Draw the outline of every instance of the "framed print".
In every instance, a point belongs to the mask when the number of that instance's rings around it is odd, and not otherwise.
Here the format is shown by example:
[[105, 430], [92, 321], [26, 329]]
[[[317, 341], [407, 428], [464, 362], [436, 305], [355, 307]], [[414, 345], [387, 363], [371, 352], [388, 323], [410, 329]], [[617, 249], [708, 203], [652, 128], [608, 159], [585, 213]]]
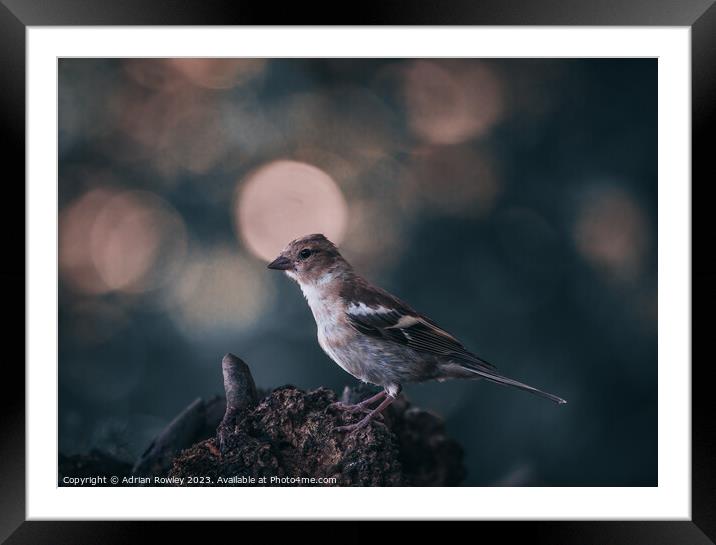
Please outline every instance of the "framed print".
[[[6, 183], [11, 211], [4, 219], [13, 256], [3, 275], [11, 297], [24, 298], [24, 327], [25, 369], [7, 364], [8, 407], [3, 417], [1, 509], [7, 543], [41, 543], [50, 532], [58, 543], [124, 542], [145, 531], [139, 521], [220, 520], [441, 520], [489, 522], [506, 535], [553, 543], [710, 543], [713, 538], [713, 435], [705, 364], [692, 357], [692, 288], [711, 279], [705, 264], [692, 274], [692, 239], [708, 231], [694, 222], [691, 179], [710, 173], [705, 135], [713, 118], [715, 9], [710, 3], [645, 7], [627, 3], [617, 13], [588, 3], [535, 10], [534, 5], [377, 8], [369, 4], [357, 20], [306, 27], [308, 11], [279, 22], [264, 14], [167, 3], [140, 7], [6, 2], [2, 9], [6, 161], [19, 169]], [[25, 239], [14, 235], [22, 208]]]

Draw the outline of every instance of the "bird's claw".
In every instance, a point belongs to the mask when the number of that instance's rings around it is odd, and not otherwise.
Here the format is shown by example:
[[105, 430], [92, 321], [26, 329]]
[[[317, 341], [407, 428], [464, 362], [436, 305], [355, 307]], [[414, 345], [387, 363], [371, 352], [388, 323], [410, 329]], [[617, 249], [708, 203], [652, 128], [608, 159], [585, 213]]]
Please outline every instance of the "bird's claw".
[[340, 432], [346, 432], [350, 433], [358, 430], [368, 426], [372, 421], [383, 426], [387, 426], [386, 425], [383, 420], [383, 415], [378, 413], [371, 415], [365, 417], [359, 421], [354, 423], [335, 427], [335, 431]]
[[[346, 433], [351, 433], [359, 430], [364, 428], [368, 426], [369, 422], [359, 421], [359, 422], [352, 424], [340, 426], [334, 428], [335, 431], [341, 433], [345, 432]], [[374, 420], [376, 424], [378, 424], [382, 426], [386, 426], [386, 424], [376, 419], [371, 419], [371, 421]]]
[[360, 421], [360, 422], [348, 425], [339, 426], [335, 428], [335, 431], [342, 433], [344, 432], [351, 433], [360, 429], [367, 426], [367, 422]]
[[352, 413], [370, 413], [372, 409], [367, 406], [359, 404], [361, 403], [354, 404], [350, 404], [338, 401], [330, 404], [328, 408], [335, 409], [339, 409], [345, 412]]

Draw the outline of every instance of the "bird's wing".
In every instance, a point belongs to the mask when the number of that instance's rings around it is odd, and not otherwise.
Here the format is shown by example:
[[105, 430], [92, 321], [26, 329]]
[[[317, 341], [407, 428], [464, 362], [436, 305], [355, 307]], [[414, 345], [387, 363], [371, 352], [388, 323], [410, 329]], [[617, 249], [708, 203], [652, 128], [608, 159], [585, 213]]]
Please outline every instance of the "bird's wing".
[[352, 327], [363, 334], [409, 347], [418, 352], [448, 359], [475, 374], [475, 378], [482, 378], [502, 385], [515, 387], [546, 398], [560, 404], [567, 403], [564, 399], [499, 374], [495, 366], [471, 353], [454, 337], [436, 324], [384, 290], [359, 282], [351, 286], [349, 291], [342, 293], [347, 302], [346, 316]]
[[365, 293], [366, 297], [359, 297], [353, 300], [369, 302], [351, 303], [347, 305], [346, 315], [350, 325], [363, 334], [400, 344], [422, 353], [449, 358], [456, 361], [480, 366], [486, 370], [495, 370], [494, 366], [471, 353], [454, 337], [426, 317], [416, 312], [403, 302], [388, 293], [371, 286], [370, 293]]

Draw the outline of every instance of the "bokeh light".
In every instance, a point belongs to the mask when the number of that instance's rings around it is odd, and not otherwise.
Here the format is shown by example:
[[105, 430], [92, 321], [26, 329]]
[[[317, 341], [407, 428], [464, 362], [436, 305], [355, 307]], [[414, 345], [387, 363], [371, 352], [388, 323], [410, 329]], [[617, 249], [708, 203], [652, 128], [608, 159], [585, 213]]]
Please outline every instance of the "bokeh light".
[[606, 186], [590, 190], [580, 209], [574, 231], [574, 237], [578, 249], [586, 259], [615, 278], [623, 280], [632, 279], [641, 272], [648, 242], [648, 229], [646, 217], [639, 206], [631, 196], [621, 188]]
[[246, 82], [262, 74], [266, 65], [266, 59], [220, 58], [187, 58], [145, 59], [127, 59], [123, 61], [125, 70], [132, 80], [147, 88], [158, 90], [168, 90], [181, 88], [184, 83], [211, 90], [226, 90]]
[[309, 147], [340, 156], [357, 167], [365, 169], [401, 149], [405, 139], [398, 129], [400, 120], [384, 100], [365, 87], [351, 86], [340, 86], [321, 93], [305, 92], [292, 94], [281, 103], [275, 114], [276, 123], [282, 127], [284, 133], [296, 149]]
[[228, 129], [222, 114], [221, 103], [209, 98], [194, 88], [180, 85], [147, 94], [146, 90], [133, 86], [126, 87], [114, 97], [109, 106], [116, 119], [117, 127], [126, 138], [122, 140], [122, 147], [112, 142], [107, 143], [113, 146], [112, 154], [120, 154], [127, 162], [149, 161], [164, 178], [171, 180], [184, 170], [196, 173], [206, 173], [218, 163], [229, 151]]
[[174, 321], [187, 336], [204, 338], [230, 332], [234, 335], [251, 325], [271, 306], [272, 289], [268, 281], [265, 268], [255, 261], [239, 254], [234, 248], [227, 246], [219, 246], [206, 249], [195, 248], [179, 279], [174, 284], [168, 303], [170, 308], [169, 313]]
[[102, 188], [90, 191], [65, 210], [60, 218], [59, 263], [61, 273], [69, 285], [82, 292], [89, 293], [100, 293], [118, 291], [133, 293], [154, 289], [173, 278], [186, 253], [186, 233], [183, 221], [168, 203], [154, 194], [144, 191], [117, 191], [112, 189]]
[[251, 173], [244, 182], [239, 184], [235, 205], [236, 223], [240, 236], [252, 252], [266, 261], [272, 260], [293, 239], [312, 233], [322, 233], [337, 245], [343, 240], [348, 214], [348, 209], [344, 196], [333, 179], [323, 171], [314, 166], [296, 161], [278, 160], [263, 166]]
[[[243, 157], [242, 149], [257, 145], [245, 137], [247, 127], [257, 138], [262, 132], [272, 134], [263, 116], [252, 115], [257, 109], [250, 93], [239, 98], [230, 98], [224, 91], [237, 86], [245, 86], [263, 73], [266, 63], [264, 59], [129, 59], [123, 61], [123, 68], [128, 77], [115, 91], [106, 105], [108, 113], [119, 132], [105, 143], [108, 153], [127, 162], [149, 161], [165, 181], [176, 182], [176, 174], [186, 171], [203, 175], [218, 166], [225, 166], [226, 157]], [[266, 147], [266, 137], [258, 141]]]
[[409, 123], [415, 134], [424, 140], [436, 144], [454, 144], [487, 134], [502, 116], [504, 107], [500, 81], [494, 71], [484, 62], [463, 63], [454, 61], [439, 61], [417, 60], [405, 68], [403, 86]]
[[410, 168], [406, 176], [401, 180], [400, 197], [404, 207], [434, 208], [447, 215], [484, 215], [491, 211], [497, 200], [501, 187], [493, 160], [486, 151], [474, 149], [466, 146], [431, 146], [418, 149], [411, 156]]
[[95, 220], [101, 209], [111, 197], [115, 195], [114, 191], [104, 188], [98, 188], [90, 191], [65, 208], [59, 215], [59, 271], [64, 284], [77, 291], [88, 293], [102, 293], [108, 289], [99, 275], [94, 265], [91, 252], [90, 235]]
[[229, 89], [261, 74], [266, 64], [266, 60], [258, 58], [254, 59], [238, 59], [228, 58], [224, 59], [208, 58], [179, 58], [166, 60], [168, 63], [195, 84], [211, 89]]

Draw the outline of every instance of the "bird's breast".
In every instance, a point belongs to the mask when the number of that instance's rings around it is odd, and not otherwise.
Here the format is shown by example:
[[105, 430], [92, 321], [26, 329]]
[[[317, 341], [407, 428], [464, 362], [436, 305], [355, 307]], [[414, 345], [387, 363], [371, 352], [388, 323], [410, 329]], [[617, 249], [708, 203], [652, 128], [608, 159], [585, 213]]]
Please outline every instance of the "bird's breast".
[[343, 347], [348, 343], [351, 332], [343, 314], [343, 311], [339, 309], [323, 309], [313, 313], [316, 321], [318, 342], [323, 349], [331, 358], [340, 363], [338, 354]]
[[310, 285], [302, 285], [301, 288], [315, 319], [317, 330], [317, 340], [324, 352], [337, 364], [346, 371], [360, 380], [366, 380], [359, 352], [356, 345], [356, 332], [347, 321], [345, 303], [340, 297], [325, 289]]
[[325, 290], [312, 285], [302, 285], [301, 289], [313, 314], [317, 327], [317, 331], [319, 343], [324, 350], [328, 353], [331, 348], [332, 343], [340, 342], [345, 335], [344, 327], [347, 326], [345, 315], [344, 305], [338, 297], [333, 296]]

